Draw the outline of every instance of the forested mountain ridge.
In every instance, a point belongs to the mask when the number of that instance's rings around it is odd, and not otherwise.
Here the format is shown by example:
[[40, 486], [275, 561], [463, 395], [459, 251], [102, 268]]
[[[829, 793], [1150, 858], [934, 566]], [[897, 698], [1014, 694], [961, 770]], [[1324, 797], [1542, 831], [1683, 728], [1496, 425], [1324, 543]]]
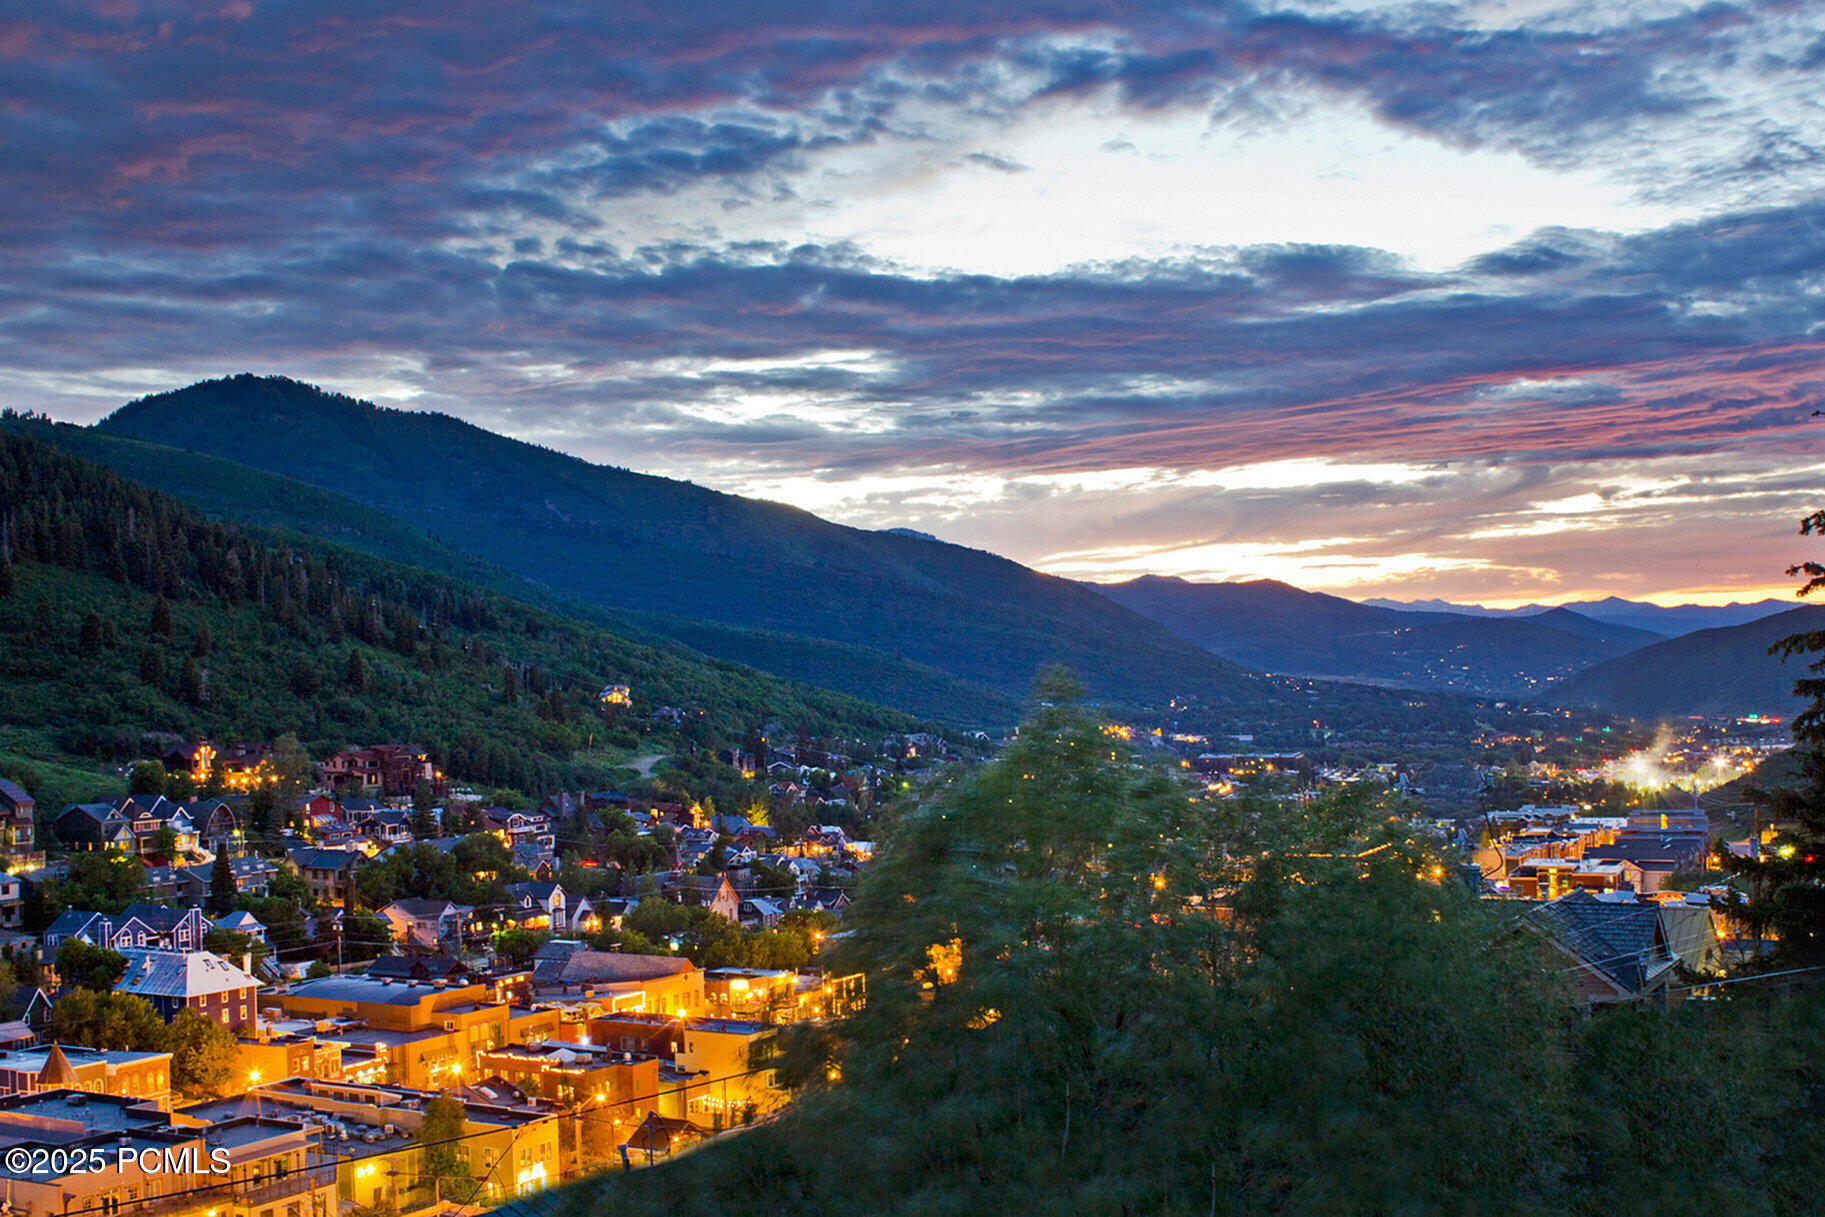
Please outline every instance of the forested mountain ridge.
[[681, 643], [697, 651], [808, 684], [854, 693], [918, 716], [969, 728], [1015, 722], [1022, 698], [887, 652], [832, 641], [589, 603], [446, 545], [416, 526], [330, 490], [247, 465], [126, 435], [67, 424], [16, 420], [37, 438], [196, 506], [211, 517], [307, 534], [501, 592], [536, 607], [598, 624], [629, 639], [664, 648]]
[[1697, 631], [1654, 644], [1594, 666], [1550, 688], [1548, 698], [1560, 705], [1592, 706], [1612, 713], [1647, 720], [1703, 714], [1771, 713], [1784, 719], [1793, 716], [1803, 705], [1793, 694], [1793, 682], [1805, 672], [1801, 659], [1781, 660], [1767, 653], [1771, 644], [1790, 635], [1825, 628], [1825, 605], [1807, 604], [1739, 625]]
[[[3, 751], [13, 759], [53, 764], [132, 756], [148, 731], [259, 740], [290, 730], [318, 746], [389, 739], [422, 743], [455, 779], [538, 791], [598, 778], [633, 745], [639, 718], [661, 704], [687, 709], [686, 736], [731, 738], [771, 718], [817, 734], [862, 735], [924, 726], [915, 718], [849, 697], [789, 682], [677, 648], [652, 648], [459, 581], [334, 544], [208, 519], [193, 507], [42, 443], [27, 430], [0, 432], [0, 671], [8, 690]], [[603, 707], [596, 695], [610, 683], [630, 685], [635, 705], [624, 710]]]
[[[1209, 702], [1246, 706], [1284, 703], [1282, 691], [1076, 584], [1039, 574], [992, 554], [893, 532], [872, 532], [833, 524], [794, 508], [722, 494], [687, 483], [602, 466], [495, 434], [448, 416], [386, 409], [280, 378], [243, 375], [140, 399], [103, 420], [99, 429], [220, 456], [332, 490], [415, 526], [453, 547], [593, 605], [651, 613], [644, 622], [661, 635], [681, 619], [837, 642], [920, 664], [1009, 695], [1022, 696], [1043, 664], [1060, 661], [1081, 675], [1091, 695], [1109, 702], [1158, 705], [1188, 694]], [[715, 629], [696, 629], [692, 644], [736, 658], [752, 638]], [[867, 690], [866, 674], [845, 689]]]
[[1561, 608], [1527, 618], [1398, 611], [1304, 590], [1273, 580], [1202, 584], [1170, 577], [1144, 576], [1125, 583], [1093, 586], [1102, 594], [1161, 623], [1181, 637], [1217, 655], [1259, 670], [1311, 677], [1356, 680], [1416, 689], [1445, 689], [1478, 695], [1524, 696], [1593, 664], [1657, 640], [1659, 635], [1595, 621]]

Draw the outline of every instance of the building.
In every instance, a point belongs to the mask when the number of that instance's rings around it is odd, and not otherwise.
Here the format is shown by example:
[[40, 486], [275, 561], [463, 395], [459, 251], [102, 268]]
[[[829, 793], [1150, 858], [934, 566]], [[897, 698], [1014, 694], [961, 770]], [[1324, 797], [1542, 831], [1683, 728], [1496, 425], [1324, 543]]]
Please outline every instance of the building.
[[128, 959], [126, 971], [115, 991], [145, 998], [168, 1023], [184, 1009], [192, 1009], [229, 1029], [252, 1026], [257, 1016], [255, 993], [262, 983], [235, 964], [207, 951], [176, 952], [130, 948], [120, 951]]
[[543, 854], [549, 855], [555, 847], [555, 837], [551, 817], [542, 810], [517, 811], [500, 808], [485, 808], [482, 813], [484, 830], [494, 834], [511, 847], [526, 845], [536, 846]]
[[713, 877], [691, 874], [674, 875], [665, 882], [666, 893], [680, 903], [706, 908], [732, 922], [739, 924], [741, 899], [725, 873]]
[[354, 849], [329, 849], [313, 847], [296, 847], [287, 851], [287, 859], [304, 881], [312, 896], [319, 900], [338, 905], [343, 904], [352, 893], [355, 872], [366, 857]]
[[421, 784], [430, 784], [435, 798], [447, 795], [447, 784], [430, 760], [425, 749], [415, 744], [381, 744], [338, 752], [319, 765], [319, 776], [323, 784], [336, 792], [377, 797], [395, 798], [413, 795]]
[[637, 1124], [658, 1103], [660, 1058], [656, 1055], [625, 1052], [590, 1044], [549, 1040], [536, 1045], [510, 1046], [481, 1054], [477, 1068], [483, 1075], [502, 1079], [524, 1093], [566, 1107], [588, 1106], [601, 1119], [623, 1128]]
[[791, 971], [738, 968], [707, 969], [704, 973], [706, 1007], [712, 1016], [771, 1023], [794, 1021], [798, 1016], [799, 1004], [797, 974]]
[[611, 1014], [589, 1019], [587, 1029], [590, 1042], [616, 1051], [669, 1058], [672, 1071], [661, 1070], [657, 1114], [713, 1128], [725, 1128], [781, 1108], [789, 1100], [771, 1067], [776, 1056], [779, 1027], [752, 1021], [716, 1018], [670, 1018], [648, 1014]]
[[132, 853], [135, 839], [127, 824], [126, 818], [109, 802], [66, 805], [53, 822], [58, 837], [68, 849], [81, 851], [110, 850]]
[[251, 1089], [263, 1083], [288, 1078], [311, 1078], [337, 1080], [343, 1077], [342, 1054], [346, 1045], [331, 1034], [318, 1035], [316, 1022], [286, 1024], [261, 1024], [252, 1035], [239, 1037], [230, 1088]]
[[0, 855], [4, 856], [5, 866], [8, 871], [27, 868], [42, 864], [44, 856], [36, 847], [35, 801], [27, 792], [10, 781], [0, 778]]
[[1721, 954], [1708, 907], [1639, 900], [1627, 894], [1603, 899], [1584, 891], [1575, 891], [1559, 899], [1533, 908], [1529, 920], [1571, 959], [1568, 969], [1584, 1006], [1590, 1008], [1657, 994], [1664, 998], [1680, 964], [1697, 971], [1715, 971], [1721, 964]]
[[537, 1042], [556, 1035], [560, 1016], [556, 1010], [535, 1010], [496, 1003], [487, 983], [424, 982], [346, 974], [303, 981], [268, 998], [268, 1003], [292, 1018], [344, 1020], [334, 1039], [344, 1044], [343, 1071], [397, 1086], [441, 1088], [476, 1078], [476, 1055], [512, 1043]]
[[388, 924], [395, 939], [400, 942], [433, 950], [449, 949], [460, 954], [464, 932], [474, 913], [473, 908], [446, 900], [427, 898], [409, 898], [393, 901], [379, 910], [379, 914]]
[[71, 1090], [122, 1097], [164, 1106], [169, 1104], [172, 1053], [107, 1051], [76, 1046], [64, 1047], [54, 1044], [47, 1047], [9, 1048], [0, 1052], [0, 1095], [31, 1095], [42, 1091]]
[[615, 1011], [695, 1014], [705, 1011], [703, 972], [687, 959], [594, 951], [577, 940], [555, 939], [541, 944], [533, 958], [533, 995], [543, 1000], [589, 1005], [610, 1013]]
[[[301, 1118], [306, 1112], [326, 1125], [326, 1149], [335, 1159], [335, 1196], [341, 1211], [396, 1212], [425, 1208], [430, 1202], [429, 1190], [421, 1184], [423, 1150], [411, 1136], [422, 1126], [427, 1106], [439, 1093], [400, 1086], [292, 1078], [262, 1085], [256, 1092], [185, 1110], [185, 1116], [209, 1120], [233, 1120], [253, 1111], [283, 1111]], [[475, 1180], [474, 1205], [488, 1207], [544, 1190], [564, 1175], [563, 1118], [557, 1109], [505, 1102], [483, 1102], [463, 1097], [463, 1129], [457, 1148], [458, 1165]]]
[[[62, 1090], [0, 1098], [0, 1150], [54, 1144], [60, 1152], [44, 1163], [23, 1162], [0, 1165], [8, 1211], [16, 1217], [61, 1217], [65, 1214], [155, 1214], [159, 1217], [262, 1217], [266, 1214], [326, 1217], [337, 1212], [334, 1165], [324, 1157], [320, 1143], [299, 1120], [250, 1113], [204, 1124], [129, 1098]], [[96, 1156], [108, 1162], [107, 1170], [85, 1169]]]

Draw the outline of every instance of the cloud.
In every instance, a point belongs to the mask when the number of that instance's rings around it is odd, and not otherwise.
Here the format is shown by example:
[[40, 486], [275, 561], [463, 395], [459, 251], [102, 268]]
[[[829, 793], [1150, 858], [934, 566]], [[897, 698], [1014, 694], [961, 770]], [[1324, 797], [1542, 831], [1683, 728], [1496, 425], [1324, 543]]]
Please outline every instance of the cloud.
[[[1814, 110], [1821, 40], [1803, 5], [1580, 6], [1493, 27], [1476, 10], [1402, 5], [1373, 11], [1051, 0], [1010, 11], [961, 2], [563, 7], [336, 0], [207, 7], [151, 0], [115, 11], [53, 2], [0, 22], [0, 337], [10, 353], [0, 384], [12, 404], [90, 419], [135, 393], [245, 368], [289, 373], [461, 416], [604, 459], [825, 497], [858, 520], [974, 529], [972, 541], [1032, 559], [1090, 550], [1097, 530], [1151, 554], [1350, 539], [1378, 571], [1508, 586], [1548, 568], [1556, 544], [1568, 570], [1634, 544], [1690, 584], [1703, 566], [1674, 541], [1711, 504], [1748, 528], [1753, 508], [1789, 512], [1818, 480], [1796, 471], [1825, 388], [1819, 367], [1825, 211], [1815, 193], [1825, 122]], [[1189, 244], [1011, 274], [896, 261], [875, 244], [810, 238], [820, 218], [873, 201], [882, 231], [915, 224], [934, 182], [950, 174], [992, 189], [1060, 190], [1031, 151], [1038, 132], [1092, 130], [1073, 105], [1108, 118], [1092, 144], [1128, 167], [1207, 156], [1213, 136], [1261, 147], [1314, 107], [1374, 115], [1372, 130], [1452, 150], [1493, 150], [1553, 173], [1600, 172], [1641, 195], [1679, 199], [1681, 221], [1607, 230], [1553, 221], [1444, 267], [1346, 239]], [[1214, 474], [1299, 458], [1351, 469], [1424, 464], [1427, 476], [1245, 488]], [[1623, 461], [1663, 470], [1682, 489], [1603, 499], [1594, 471]], [[1599, 494], [1575, 529], [1535, 505]], [[1360, 522], [1346, 531], [1302, 521], [1342, 513]], [[1170, 118], [1183, 143], [1147, 136]]]

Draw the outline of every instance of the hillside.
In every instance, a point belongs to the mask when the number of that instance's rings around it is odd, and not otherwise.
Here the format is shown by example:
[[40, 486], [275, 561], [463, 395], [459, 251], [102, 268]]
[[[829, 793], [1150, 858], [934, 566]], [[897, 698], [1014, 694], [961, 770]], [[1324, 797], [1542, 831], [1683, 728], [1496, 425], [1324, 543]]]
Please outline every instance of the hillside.
[[1239, 664], [1272, 672], [1489, 695], [1524, 695], [1587, 666], [1656, 640], [1657, 635], [1601, 623], [1561, 608], [1532, 617], [1475, 617], [1379, 608], [1269, 580], [1210, 584], [1150, 576], [1119, 584], [1098, 586], [1104, 595], [1163, 624], [1184, 639]]
[[593, 622], [629, 638], [661, 646], [686, 645], [704, 654], [838, 691], [869, 690], [870, 698], [918, 716], [969, 728], [1006, 724], [1018, 717], [1022, 698], [886, 653], [829, 641], [599, 606], [563, 596], [532, 580], [443, 544], [416, 527], [339, 494], [297, 480], [219, 458], [75, 425], [13, 419], [4, 424], [197, 506], [210, 517], [300, 533], [351, 546], [394, 561], [462, 579], [556, 613]]
[[1808, 605], [1740, 625], [1704, 630], [1674, 638], [1597, 665], [1553, 687], [1548, 695], [1556, 704], [1589, 706], [1642, 720], [1698, 714], [1741, 714], [1768, 713], [1788, 719], [1801, 707], [1792, 694], [1792, 682], [1804, 672], [1800, 659], [1783, 662], [1767, 654], [1769, 644], [1794, 633], [1825, 628], [1825, 606]]
[[[1060, 661], [1078, 673], [1093, 696], [1116, 702], [1159, 704], [1187, 694], [1238, 706], [1283, 701], [1275, 688], [1078, 585], [1034, 572], [997, 556], [898, 532], [871, 532], [834, 525], [797, 509], [714, 492], [690, 484], [602, 466], [494, 434], [444, 415], [385, 409], [279, 378], [238, 376], [146, 398], [123, 407], [97, 426], [105, 433], [135, 436], [280, 473], [340, 494], [420, 529], [455, 549], [596, 606], [643, 612], [646, 627], [666, 634], [678, 618], [843, 643], [947, 673], [1005, 694], [1023, 695], [1044, 663]], [[870, 664], [828, 656], [823, 679], [850, 691], [874, 691]], [[750, 639], [697, 628], [692, 644], [747, 659]]]
[[1649, 630], [1603, 621], [1566, 607], [1558, 607], [1525, 616], [1521, 620], [1578, 636], [1612, 644], [1631, 650], [1663, 640], [1667, 635]]
[[[290, 730], [315, 748], [388, 739], [422, 742], [454, 779], [534, 790], [608, 778], [630, 748], [647, 744], [648, 716], [662, 704], [690, 710], [682, 738], [711, 744], [773, 719], [814, 734], [860, 736], [917, 728], [919, 720], [849, 697], [795, 684], [679, 649], [648, 646], [467, 584], [342, 546], [208, 520], [192, 508], [18, 432], [0, 434], [0, 495], [11, 562], [0, 563], [0, 674], [8, 693], [0, 735], [0, 767], [54, 772], [137, 755], [148, 732], [264, 740]], [[605, 710], [596, 696], [608, 683], [631, 686], [633, 706]]]

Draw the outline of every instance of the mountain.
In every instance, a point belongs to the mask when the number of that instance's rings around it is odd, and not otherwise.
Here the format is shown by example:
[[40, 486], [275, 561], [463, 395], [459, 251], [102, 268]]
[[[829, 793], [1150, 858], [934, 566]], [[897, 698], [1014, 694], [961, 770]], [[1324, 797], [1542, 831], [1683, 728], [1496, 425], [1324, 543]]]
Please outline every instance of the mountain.
[[1667, 635], [1649, 630], [1620, 625], [1598, 619], [1570, 608], [1560, 607], [1525, 616], [1522, 620], [1568, 633], [1617, 645], [1631, 650], [1663, 640]]
[[1596, 665], [1554, 686], [1547, 695], [1556, 704], [1590, 706], [1644, 721], [1697, 714], [1717, 715], [1766, 713], [1789, 719], [1803, 704], [1792, 696], [1792, 682], [1804, 673], [1799, 658], [1782, 662], [1766, 653], [1771, 643], [1798, 632], [1825, 629], [1825, 606], [1807, 605], [1738, 625], [1695, 631]]
[[[634, 748], [681, 746], [679, 736], [715, 748], [772, 719], [808, 733], [855, 737], [924, 727], [917, 719], [848, 696], [795, 684], [677, 647], [652, 647], [462, 582], [345, 546], [206, 519], [195, 508], [51, 446], [25, 427], [0, 432], [0, 489], [11, 561], [0, 560], [0, 680], [8, 692], [0, 726], [0, 770], [35, 792], [66, 788], [83, 766], [141, 755], [147, 734], [266, 740], [290, 730], [318, 749], [358, 742], [407, 739], [426, 745], [445, 772], [460, 780], [536, 791], [609, 781]], [[650, 714], [663, 704], [695, 711], [677, 732], [651, 725]], [[629, 686], [633, 703], [626, 711], [600, 706], [597, 695], [611, 683]]]
[[691, 484], [604, 466], [494, 434], [446, 415], [386, 409], [278, 377], [242, 375], [140, 399], [102, 420], [97, 429], [223, 458], [327, 489], [420, 530], [447, 547], [535, 582], [563, 597], [603, 608], [639, 613], [642, 625], [660, 635], [692, 634], [691, 644], [726, 658], [770, 662], [756, 635], [822, 640], [860, 649], [851, 663], [833, 659], [819, 679], [848, 692], [894, 696], [873, 680], [881, 666], [907, 661], [1005, 696], [1023, 696], [1043, 664], [1059, 661], [1076, 671], [1093, 697], [1130, 704], [1162, 704], [1186, 694], [1241, 707], [1283, 702], [1279, 687], [1186, 643], [1163, 627], [1069, 581], [1042, 575], [995, 555], [914, 536], [846, 528], [793, 508], [715, 492]]
[[1469, 604], [1458, 604], [1436, 599], [1406, 601], [1372, 598], [1362, 602], [1365, 606], [1410, 612], [1449, 613], [1462, 616], [1534, 618], [1560, 607], [1601, 623], [1645, 631], [1666, 638], [1705, 629], [1742, 624], [1791, 609], [1793, 602], [1775, 599], [1720, 605], [1686, 605], [1664, 606], [1612, 597], [1594, 601], [1573, 601], [1557, 606], [1531, 604], [1508, 610]]
[[1442, 612], [1404, 612], [1359, 603], [1270, 580], [1210, 584], [1148, 575], [1126, 583], [1098, 586], [1101, 593], [1160, 622], [1186, 640], [1243, 665], [1272, 672], [1490, 695], [1528, 695], [1555, 680], [1654, 640], [1659, 636], [1601, 623], [1566, 610], [1552, 610], [1534, 617], [1474, 617]]

